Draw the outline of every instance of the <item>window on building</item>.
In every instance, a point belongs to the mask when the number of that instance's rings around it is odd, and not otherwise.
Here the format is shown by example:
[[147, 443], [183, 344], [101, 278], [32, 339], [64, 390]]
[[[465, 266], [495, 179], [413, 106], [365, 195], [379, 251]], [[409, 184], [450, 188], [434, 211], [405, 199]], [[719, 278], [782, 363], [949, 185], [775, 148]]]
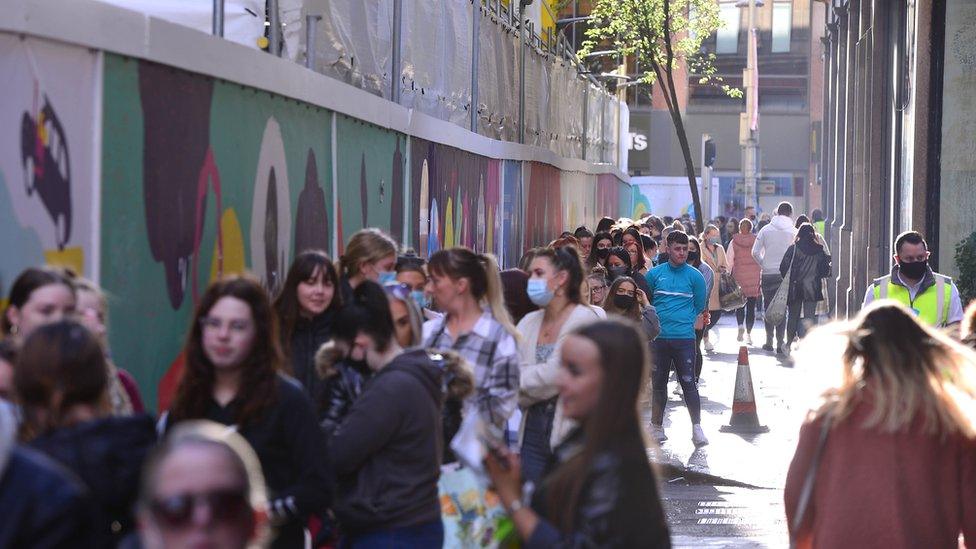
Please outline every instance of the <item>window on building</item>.
[[716, 37], [716, 54], [736, 54], [738, 51], [741, 11], [733, 2], [723, 2], [720, 6], [720, 17], [723, 25], [717, 30]]
[[790, 52], [791, 48], [792, 6], [791, 0], [784, 1], [778, 0], [773, 3], [772, 22], [772, 52], [777, 53]]

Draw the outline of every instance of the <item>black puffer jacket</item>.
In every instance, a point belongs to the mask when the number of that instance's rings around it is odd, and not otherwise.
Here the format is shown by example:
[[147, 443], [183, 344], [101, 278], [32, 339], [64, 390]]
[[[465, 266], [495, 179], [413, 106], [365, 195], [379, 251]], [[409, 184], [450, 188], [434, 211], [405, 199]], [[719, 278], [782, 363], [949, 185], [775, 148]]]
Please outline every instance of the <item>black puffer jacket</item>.
[[346, 416], [352, 405], [362, 392], [367, 381], [371, 378], [372, 374], [365, 363], [346, 360], [340, 362], [334, 366], [335, 372], [323, 382], [325, 384], [324, 399], [320, 403], [322, 410], [321, 425], [326, 434], [330, 436]]
[[[671, 546], [670, 535], [658, 492], [656, 480], [643, 447], [611, 449], [597, 454], [588, 470], [575, 510], [575, 526], [572, 532], [562, 532], [556, 527], [547, 496], [549, 483], [553, 473], [563, 464], [581, 452], [583, 447], [583, 432], [577, 428], [554, 451], [554, 462], [542, 486], [533, 494], [532, 507], [539, 515], [541, 520], [524, 548], [585, 548], [594, 547], [623, 549], [632, 547], [667, 548]], [[557, 506], [561, 512], [563, 504]]]
[[290, 342], [289, 351], [290, 364], [295, 378], [301, 383], [309, 395], [313, 403], [322, 403], [325, 385], [315, 370], [315, 355], [319, 348], [332, 337], [332, 330], [335, 314], [333, 310], [328, 310], [311, 319], [300, 318], [296, 321]]
[[124, 417], [111, 417], [89, 421], [56, 430], [32, 441], [31, 446], [47, 455], [76, 474], [88, 488], [96, 504], [92, 510], [97, 538], [94, 547], [115, 547], [122, 538], [134, 529], [133, 507], [137, 498], [142, 464], [157, 439], [153, 419], [147, 415]]
[[813, 302], [824, 300], [822, 289], [821, 279], [831, 275], [831, 259], [819, 243], [812, 243], [804, 240], [788, 248], [781, 262], [780, 269], [781, 276], [785, 276], [792, 266], [788, 302], [804, 301]]

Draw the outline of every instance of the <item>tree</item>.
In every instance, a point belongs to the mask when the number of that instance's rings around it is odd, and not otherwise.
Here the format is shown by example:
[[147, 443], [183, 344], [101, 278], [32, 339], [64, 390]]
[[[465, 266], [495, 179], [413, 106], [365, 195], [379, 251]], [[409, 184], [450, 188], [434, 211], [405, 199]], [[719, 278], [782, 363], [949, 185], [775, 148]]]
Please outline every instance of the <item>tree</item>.
[[[594, 0], [590, 14], [592, 18], [580, 55], [588, 54], [595, 48], [609, 46], [619, 54], [633, 59], [638, 67], [651, 69], [636, 76], [641, 85], [658, 85], [663, 95], [683, 154], [695, 211], [696, 228], [700, 234], [704, 230], [701, 204], [695, 177], [695, 169], [675, 87], [674, 71], [682, 62], [695, 74], [700, 75], [702, 83], [712, 82], [722, 83], [715, 75], [714, 54], [701, 54], [701, 42], [722, 26], [718, 4], [715, 0]], [[740, 97], [742, 91], [723, 85], [723, 89], [731, 96]]]

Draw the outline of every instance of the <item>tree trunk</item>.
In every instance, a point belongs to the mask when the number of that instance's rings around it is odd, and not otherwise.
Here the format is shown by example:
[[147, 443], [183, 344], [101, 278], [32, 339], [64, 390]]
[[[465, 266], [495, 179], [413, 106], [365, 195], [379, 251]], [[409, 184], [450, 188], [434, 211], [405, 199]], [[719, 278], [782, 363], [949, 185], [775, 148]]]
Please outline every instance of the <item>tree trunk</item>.
[[695, 212], [695, 224], [698, 234], [702, 234], [704, 230], [703, 212], [695, 176], [695, 169], [688, 140], [680, 112], [675, 105], [675, 108], [669, 109], [683, 155], [684, 160]]

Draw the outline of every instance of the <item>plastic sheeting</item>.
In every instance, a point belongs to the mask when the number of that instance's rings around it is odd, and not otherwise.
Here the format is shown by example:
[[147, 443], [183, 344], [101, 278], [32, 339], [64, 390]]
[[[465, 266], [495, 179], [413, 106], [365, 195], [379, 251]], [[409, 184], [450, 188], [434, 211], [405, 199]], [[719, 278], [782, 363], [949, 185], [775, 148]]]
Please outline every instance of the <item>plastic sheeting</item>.
[[[327, 75], [388, 99], [391, 97], [393, 2], [386, 0], [304, 0], [306, 14], [321, 15], [322, 19], [318, 24], [314, 46], [316, 71]], [[305, 33], [301, 33], [300, 39], [304, 52]]]
[[505, 28], [488, 15], [482, 17], [479, 28], [480, 42], [478, 71], [479, 69], [479, 118], [478, 133], [499, 140], [514, 141], [518, 140], [518, 76], [516, 62], [517, 38], [513, 36], [512, 31]]
[[468, 0], [402, 0], [402, 43], [401, 104], [444, 120], [463, 126], [470, 126], [472, 51], [472, 3]]
[[[212, 33], [213, 11], [213, 2], [188, 2], [184, 0], [100, 0], [106, 3], [118, 6], [150, 16], [195, 29], [208, 34]], [[257, 49], [259, 38], [264, 37], [265, 0], [225, 0], [224, 15], [224, 39]]]

